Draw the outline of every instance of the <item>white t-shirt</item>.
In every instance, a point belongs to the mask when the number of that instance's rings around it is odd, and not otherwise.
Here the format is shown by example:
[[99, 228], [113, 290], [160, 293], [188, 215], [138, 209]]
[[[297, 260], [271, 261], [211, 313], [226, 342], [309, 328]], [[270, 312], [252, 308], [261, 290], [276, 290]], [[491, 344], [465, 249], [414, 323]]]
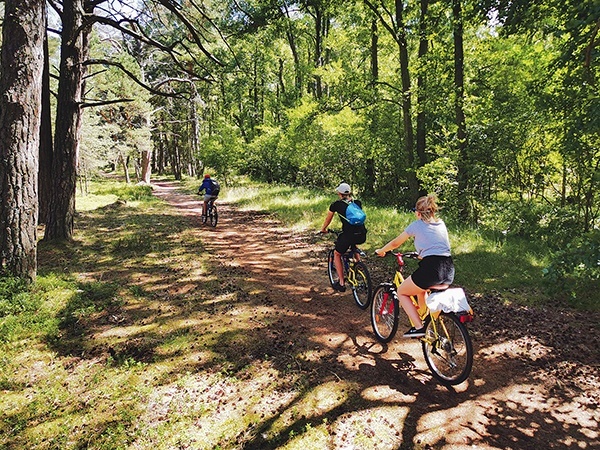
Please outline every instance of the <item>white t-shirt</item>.
[[414, 237], [414, 243], [416, 250], [421, 258], [428, 256], [451, 256], [450, 244], [447, 229], [442, 219], [437, 222], [426, 222], [420, 219], [411, 223], [405, 230], [409, 235]]

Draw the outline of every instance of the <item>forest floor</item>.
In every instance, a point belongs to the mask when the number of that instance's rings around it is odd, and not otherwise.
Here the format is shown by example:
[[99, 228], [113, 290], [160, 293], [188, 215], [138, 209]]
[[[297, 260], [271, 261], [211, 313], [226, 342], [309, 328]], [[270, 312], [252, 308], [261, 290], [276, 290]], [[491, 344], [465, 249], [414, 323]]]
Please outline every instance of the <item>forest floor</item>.
[[[199, 198], [177, 193], [177, 183], [157, 182], [154, 193], [192, 220], [198, 220], [202, 241], [210, 259], [217, 262], [220, 277], [228, 280], [223, 289], [237, 289], [237, 299], [252, 299], [256, 314], [247, 319], [248, 340], [237, 342], [229, 352], [241, 365], [257, 355], [268, 355], [283, 368], [303, 374], [302, 392], [314, 392], [314, 411], [298, 418], [288, 430], [284, 443], [300, 429], [305, 431], [322, 421], [326, 428], [323, 447], [316, 447], [315, 441], [306, 448], [485, 449], [519, 449], [600, 448], [600, 342], [600, 314], [578, 312], [557, 307], [537, 308], [512, 305], [510, 291], [484, 295], [467, 288], [476, 319], [469, 326], [475, 349], [474, 366], [469, 380], [453, 388], [443, 387], [431, 377], [417, 341], [401, 339], [401, 328], [391, 344], [381, 345], [375, 340], [371, 330], [368, 311], [362, 311], [355, 305], [350, 292], [335, 294], [328, 284], [325, 259], [332, 242], [331, 237], [292, 231], [267, 214], [245, 210], [219, 200], [219, 222], [216, 228], [199, 224]], [[266, 432], [273, 419], [248, 432], [249, 438], [239, 437], [240, 448], [279, 448]], [[319, 398], [318, 388], [329, 383], [347, 383], [354, 394], [346, 400]], [[378, 258], [367, 257], [374, 284], [388, 280], [389, 274]], [[220, 402], [221, 414], [236, 404]], [[280, 407], [277, 415], [293, 414], [290, 408]]]

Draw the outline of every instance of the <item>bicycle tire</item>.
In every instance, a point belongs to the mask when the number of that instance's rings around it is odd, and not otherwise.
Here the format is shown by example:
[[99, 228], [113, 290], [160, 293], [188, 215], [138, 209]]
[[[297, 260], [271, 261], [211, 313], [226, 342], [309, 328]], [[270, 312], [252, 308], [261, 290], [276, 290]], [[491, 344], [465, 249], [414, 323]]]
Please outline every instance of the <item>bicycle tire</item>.
[[334, 260], [334, 249], [331, 249], [328, 254], [328, 264], [327, 268], [328, 270], [328, 277], [331, 285], [333, 288], [334, 283], [335, 283], [340, 280], [336, 270]]
[[427, 326], [425, 337], [421, 339], [423, 353], [428, 367], [435, 378], [445, 385], [458, 385], [467, 379], [472, 369], [473, 361], [473, 345], [466, 327], [454, 313], [441, 313], [438, 318], [430, 320]]
[[360, 309], [365, 310], [369, 307], [373, 291], [371, 277], [366, 264], [361, 261], [354, 263], [353, 268], [349, 269], [354, 272], [354, 283], [346, 283], [351, 286], [353, 295], [355, 302]]
[[371, 304], [371, 314], [370, 314], [373, 331], [378, 341], [385, 343], [390, 342], [395, 335], [398, 327], [399, 319], [399, 301], [393, 285], [390, 283], [382, 283], [375, 289]]
[[210, 214], [209, 215], [210, 219], [210, 223], [212, 227], [216, 227], [218, 222], [218, 214], [217, 207], [214, 205], [213, 205], [210, 210]]

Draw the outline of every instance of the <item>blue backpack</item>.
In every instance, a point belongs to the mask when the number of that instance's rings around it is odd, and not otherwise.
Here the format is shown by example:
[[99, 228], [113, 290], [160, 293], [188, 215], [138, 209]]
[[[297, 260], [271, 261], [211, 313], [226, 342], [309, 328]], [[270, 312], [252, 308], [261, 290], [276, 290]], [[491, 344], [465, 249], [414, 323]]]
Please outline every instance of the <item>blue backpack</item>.
[[364, 225], [366, 218], [366, 214], [355, 202], [351, 201], [352, 202], [347, 202], [346, 217], [339, 215], [346, 220], [350, 225]]

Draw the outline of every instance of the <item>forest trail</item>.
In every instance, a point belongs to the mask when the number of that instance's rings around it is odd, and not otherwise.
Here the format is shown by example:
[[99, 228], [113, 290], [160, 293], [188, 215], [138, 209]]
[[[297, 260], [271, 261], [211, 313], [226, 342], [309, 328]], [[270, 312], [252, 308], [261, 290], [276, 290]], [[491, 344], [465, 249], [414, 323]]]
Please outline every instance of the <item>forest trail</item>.
[[[477, 319], [469, 326], [476, 352], [473, 370], [469, 379], [454, 389], [448, 389], [433, 380], [426, 366], [419, 343], [398, 337], [384, 347], [372, 335], [368, 312], [356, 308], [350, 293], [334, 293], [327, 280], [325, 257], [332, 240], [315, 234], [300, 234], [284, 227], [269, 215], [254, 211], [248, 211], [218, 201], [219, 223], [216, 228], [199, 224], [206, 250], [245, 295], [258, 299], [257, 311], [266, 308], [278, 318], [268, 325], [269, 332], [256, 335], [265, 340], [259, 347], [291, 356], [311, 349], [319, 353], [320, 369], [309, 378], [316, 383], [348, 381], [359, 385], [366, 412], [369, 407], [385, 408], [401, 431], [395, 437], [401, 445], [377, 448], [494, 449], [538, 449], [599, 448], [600, 403], [600, 338], [598, 314], [583, 314], [570, 311], [549, 311], [505, 305], [498, 296], [484, 296], [470, 292]], [[177, 193], [177, 183], [157, 182], [154, 193], [185, 215], [199, 216], [201, 198]], [[338, 435], [335, 448], [354, 448]], [[254, 442], [243, 448], [272, 448], [267, 443]], [[377, 268], [373, 267], [373, 284], [384, 281]], [[257, 314], [255, 326], [265, 324]], [[373, 423], [373, 434], [382, 433]], [[370, 258], [366, 263], [375, 266], [377, 262]], [[369, 428], [370, 418], [360, 425]], [[343, 408], [337, 420], [344, 421]]]

